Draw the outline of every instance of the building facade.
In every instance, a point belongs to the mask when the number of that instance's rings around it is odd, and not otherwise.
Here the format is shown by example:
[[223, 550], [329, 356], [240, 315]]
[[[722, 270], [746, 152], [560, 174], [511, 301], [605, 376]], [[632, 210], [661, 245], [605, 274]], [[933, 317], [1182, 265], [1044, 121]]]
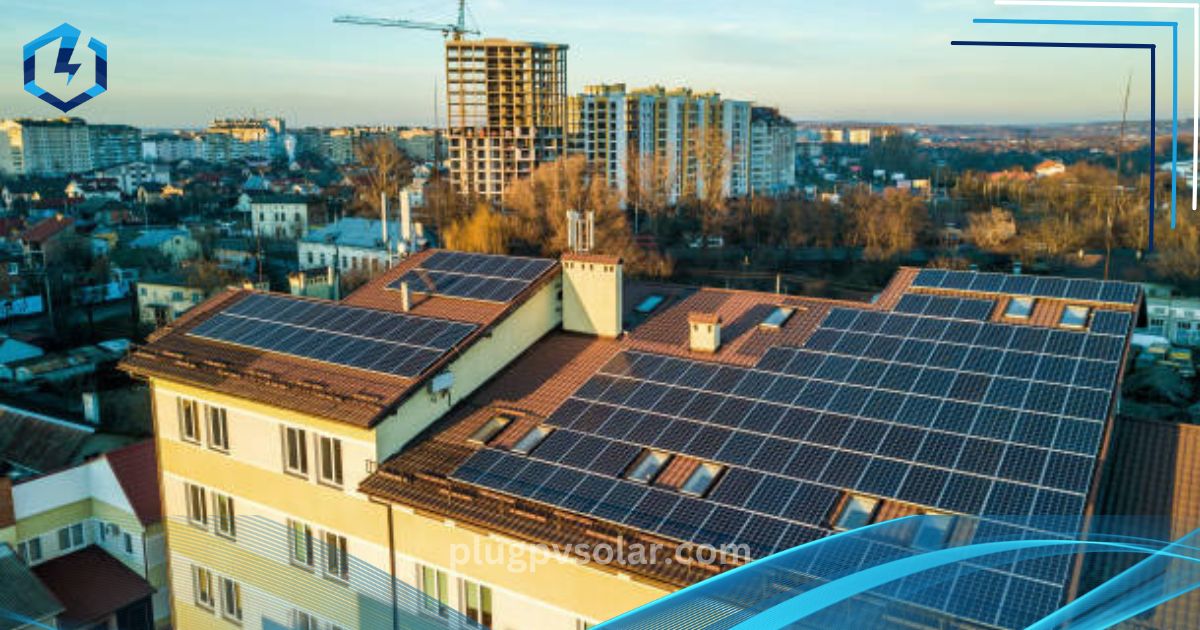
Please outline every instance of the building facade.
[[142, 159], [142, 139], [140, 129], [129, 125], [105, 124], [89, 124], [88, 128], [92, 167], [98, 169], [105, 169], [110, 167], [138, 161]]
[[37, 176], [54, 176], [88, 172], [94, 168], [88, 126], [81, 118], [64, 118], [54, 119], [21, 119], [0, 121], [0, 167], [11, 174]]
[[307, 198], [293, 195], [267, 195], [255, 198], [251, 202], [251, 225], [253, 234], [267, 238], [298, 239], [309, 230], [309, 208]]
[[386, 241], [380, 221], [356, 217], [348, 217], [326, 226], [309, 231], [297, 244], [299, 269], [304, 270], [332, 267], [343, 273], [358, 271], [374, 273], [388, 269], [400, 236], [399, 224], [389, 222]]
[[567, 45], [521, 42], [498, 39], [450, 40], [446, 42], [446, 67], [449, 158], [452, 182], [460, 192], [498, 202], [511, 182], [528, 176], [537, 165], [555, 160], [564, 152], [567, 121]]
[[628, 170], [630, 130], [628, 98], [624, 84], [587, 86], [583, 93], [570, 98], [568, 124], [569, 152], [583, 156], [592, 165], [594, 173], [602, 176], [607, 184], [625, 196], [628, 189]]
[[777, 196], [794, 190], [796, 186], [796, 128], [793, 122], [780, 114], [776, 108], [754, 107], [752, 111], [750, 161], [750, 192], [755, 195]]

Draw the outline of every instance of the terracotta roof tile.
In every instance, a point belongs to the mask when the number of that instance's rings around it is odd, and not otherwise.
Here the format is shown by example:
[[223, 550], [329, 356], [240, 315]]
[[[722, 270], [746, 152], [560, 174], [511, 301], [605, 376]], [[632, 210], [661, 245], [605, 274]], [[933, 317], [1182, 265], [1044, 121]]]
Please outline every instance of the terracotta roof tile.
[[75, 219], [68, 217], [53, 217], [42, 220], [28, 229], [21, 235], [21, 239], [27, 242], [40, 244], [52, 238], [61, 232], [71, 227], [75, 224]]
[[131, 504], [140, 522], [146, 526], [163, 521], [158, 479], [158, 472], [154, 440], [147, 440], [109, 452], [104, 455]]
[[65, 622], [69, 627], [84, 626], [97, 621], [127, 606], [153, 594], [154, 590], [146, 581], [115, 558], [96, 546], [90, 546], [79, 551], [55, 558], [34, 567], [33, 572], [64, 606], [65, 610], [59, 617], [60, 622]]
[[668, 464], [655, 480], [655, 485], [671, 488], [679, 488], [692, 474], [701, 464], [700, 460], [694, 458], [683, 456], [675, 456]]

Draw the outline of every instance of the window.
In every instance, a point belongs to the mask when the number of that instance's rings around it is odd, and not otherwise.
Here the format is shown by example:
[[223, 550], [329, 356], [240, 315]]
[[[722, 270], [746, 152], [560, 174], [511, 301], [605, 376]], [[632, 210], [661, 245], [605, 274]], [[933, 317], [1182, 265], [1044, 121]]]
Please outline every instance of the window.
[[956, 519], [953, 515], [930, 513], [921, 517], [918, 529], [913, 539], [913, 546], [920, 549], [931, 550], [942, 548], [949, 539], [954, 527]]
[[307, 445], [307, 438], [306, 431], [296, 428], [286, 427], [284, 440], [285, 456], [285, 470], [290, 473], [304, 476], [308, 476]]
[[344, 581], [349, 581], [349, 570], [346, 538], [327, 531], [324, 536], [325, 556], [325, 575]]
[[715, 464], [701, 463], [680, 488], [682, 492], [697, 496], [703, 496], [713, 484], [717, 477], [723, 469], [723, 467]]
[[23, 542], [18, 545], [18, 555], [24, 560], [26, 564], [32, 564], [41, 561], [43, 557], [41, 541], [40, 537], [35, 537]]
[[209, 446], [213, 449], [223, 451], [229, 451], [229, 441], [226, 409], [217, 407], [208, 406], [206, 408], [208, 417], [209, 439]]
[[123, 545], [126, 554], [132, 555], [134, 553], [133, 546], [133, 539], [131, 534], [126, 532], [122, 535]]
[[234, 503], [233, 498], [227, 495], [214, 493], [214, 505], [216, 532], [220, 535], [230, 538], [235, 538], [236, 534], [236, 529]]
[[1010, 300], [1005, 312], [1005, 317], [1012, 318], [1025, 319], [1029, 318], [1032, 312], [1034, 304], [1034, 299], [1030, 297], [1015, 297]]
[[343, 484], [341, 443], [338, 439], [325, 436], [321, 436], [319, 440], [320, 446], [320, 464], [319, 468], [321, 481], [328, 484], [339, 486]]
[[294, 520], [289, 520], [288, 524], [289, 534], [289, 544], [292, 563], [311, 570], [314, 565], [313, 542], [312, 530], [308, 525]]
[[177, 400], [181, 439], [196, 443], [200, 443], [200, 430], [198, 425], [197, 404], [195, 401], [181, 398]]
[[66, 527], [64, 527], [58, 530], [59, 551], [67, 551], [84, 545], [84, 531], [82, 522]]
[[663, 296], [655, 294], [647, 297], [638, 304], [635, 308], [635, 312], [642, 314], [647, 314], [651, 313], [661, 305], [665, 298]]
[[759, 327], [769, 329], [780, 329], [788, 321], [795, 311], [795, 309], [783, 306], [775, 308], [761, 323]]
[[481, 444], [486, 444], [490, 441], [506, 427], [512, 422], [512, 418], [504, 415], [496, 415], [491, 418], [485, 423], [469, 437], [469, 441]]
[[863, 526], [869, 523], [875, 512], [880, 500], [876, 498], [858, 495], [850, 495], [846, 500], [834, 525], [835, 529], [844, 530], [852, 530]]
[[105, 542], [107, 537], [106, 534], [106, 525], [102, 522], [97, 522], [97, 528], [96, 526], [97, 536], [96, 540], [100, 543]]
[[195, 592], [195, 601], [198, 606], [210, 610], [214, 609], [215, 603], [215, 598], [213, 588], [213, 577], [210, 570], [200, 567], [193, 567], [193, 576]]
[[316, 617], [308, 613], [297, 610], [293, 612], [294, 622], [292, 626], [295, 630], [319, 630], [319, 623]]
[[533, 428], [527, 433], [513, 446], [511, 450], [516, 453], [526, 455], [533, 451], [552, 431], [551, 427], [540, 425]]
[[649, 483], [666, 464], [670, 458], [669, 454], [663, 452], [646, 450], [639, 458], [627, 474], [625, 478], [635, 481], [645, 483]]
[[1075, 305], [1067, 305], [1064, 310], [1060, 322], [1060, 326], [1066, 328], [1081, 329], [1086, 326], [1090, 312], [1090, 308], [1085, 306]]
[[462, 609], [466, 617], [486, 627], [493, 627], [492, 606], [492, 589], [467, 580], [462, 580]]
[[449, 599], [446, 573], [427, 566], [418, 565], [417, 570], [418, 574], [417, 578], [419, 590], [426, 596], [423, 600], [424, 607], [427, 611], [444, 616], [449, 608]]
[[190, 484], [186, 484], [185, 488], [189, 521], [196, 525], [206, 527], [208, 522], [206, 491], [204, 488]]
[[242, 621], [242, 598], [240, 584], [229, 578], [222, 577], [220, 580], [221, 584], [222, 604], [222, 613], [227, 619], [238, 622]]

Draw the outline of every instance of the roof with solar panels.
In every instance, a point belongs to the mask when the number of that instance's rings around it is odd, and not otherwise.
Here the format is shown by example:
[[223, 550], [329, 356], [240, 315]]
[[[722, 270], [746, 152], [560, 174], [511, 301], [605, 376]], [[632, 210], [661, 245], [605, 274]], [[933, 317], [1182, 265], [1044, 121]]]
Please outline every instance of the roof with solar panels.
[[[745, 544], [749, 556], [621, 566], [617, 570], [655, 582], [684, 587], [733, 566], [830, 535], [851, 496], [868, 496], [875, 521], [930, 512], [977, 516], [1046, 513], [1081, 519], [1092, 503], [1130, 337], [1142, 307], [1142, 289], [1131, 283], [903, 268], [872, 304], [712, 289], [626, 292], [627, 335], [611, 341], [557, 332], [544, 339], [410, 447], [385, 463], [359, 489], [370, 494], [529, 541], [557, 543], [643, 542], [677, 546]], [[999, 571], [991, 587], [1031, 603], [1005, 608], [1026, 612], [1062, 594], [1065, 567]], [[689, 343], [691, 326], [721, 325], [718, 346], [699, 351]], [[984, 624], [1011, 625], [995, 611], [969, 611], [963, 615]]]
[[[238, 289], [219, 294], [153, 335], [146, 345], [134, 349], [121, 366], [132, 373], [163, 377], [248, 399], [361, 426], [371, 426], [418, 385], [434, 374], [553, 277], [559, 265], [554, 260], [430, 250], [410, 257], [339, 302]], [[409, 290], [406, 307], [403, 288]]]

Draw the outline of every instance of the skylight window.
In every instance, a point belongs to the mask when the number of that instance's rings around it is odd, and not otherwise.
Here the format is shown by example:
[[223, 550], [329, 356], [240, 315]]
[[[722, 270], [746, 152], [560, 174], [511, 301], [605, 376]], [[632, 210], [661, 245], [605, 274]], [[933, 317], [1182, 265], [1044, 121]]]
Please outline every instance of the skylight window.
[[795, 308], [783, 307], [781, 306], [774, 309], [762, 322], [760, 326], [767, 329], [780, 329], [790, 318], [795, 312]]
[[1035, 300], [1031, 297], [1015, 297], [1010, 300], [1005, 312], [1005, 317], [1021, 319], [1028, 319], [1032, 313]]
[[469, 441], [480, 444], [486, 444], [494, 438], [506, 427], [512, 422], [512, 418], [504, 415], [496, 415], [491, 418], [485, 423], [469, 437]]
[[856, 529], [870, 523], [879, 504], [879, 500], [872, 497], [860, 495], [850, 495], [846, 500], [834, 525], [835, 529], [844, 530]]
[[920, 549], [933, 550], [943, 548], [953, 532], [956, 516], [937, 513], [929, 513], [921, 517], [920, 523], [913, 540], [913, 546]]
[[552, 432], [551, 428], [544, 425], [539, 425], [534, 427], [528, 432], [512, 447], [512, 451], [519, 454], [526, 455], [533, 451], [539, 445], [543, 442], [548, 435]]
[[659, 307], [665, 299], [663, 296], [655, 294], [647, 297], [638, 304], [635, 308], [635, 312], [642, 314], [649, 314]]
[[1086, 326], [1091, 309], [1089, 307], [1077, 305], [1069, 305], [1064, 310], [1059, 325], [1065, 328], [1081, 329]]
[[679, 489], [684, 493], [696, 496], [704, 496], [724, 468], [718, 465], [705, 463], [700, 465], [689, 477]]
[[659, 451], [647, 450], [643, 454], [632, 467], [626, 475], [626, 479], [642, 483], [649, 483], [665, 467], [671, 456], [667, 453]]

